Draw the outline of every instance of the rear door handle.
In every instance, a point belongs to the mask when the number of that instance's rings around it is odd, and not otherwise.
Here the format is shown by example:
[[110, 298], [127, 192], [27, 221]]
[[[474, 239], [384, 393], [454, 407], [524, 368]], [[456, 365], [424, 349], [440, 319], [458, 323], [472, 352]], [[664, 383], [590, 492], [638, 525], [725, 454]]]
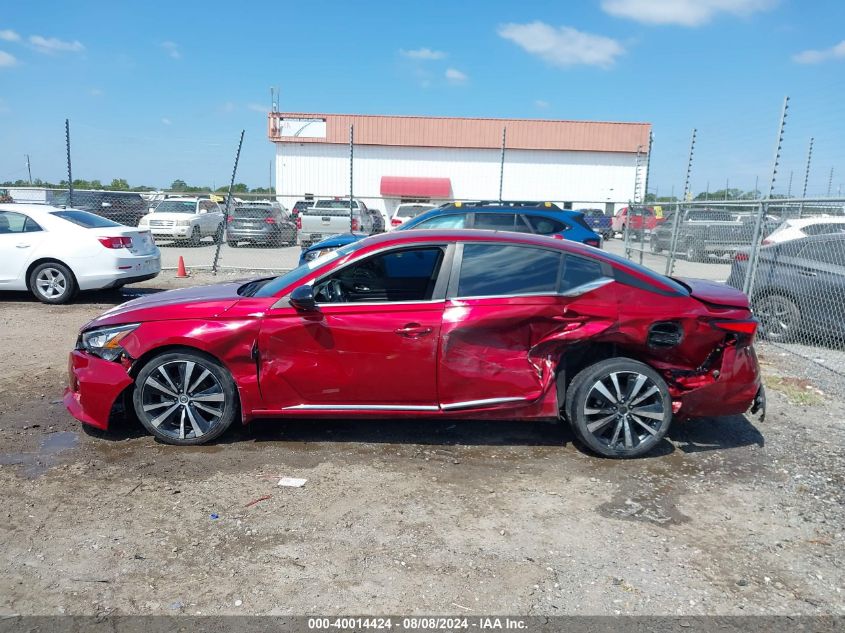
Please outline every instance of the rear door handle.
[[25, 248], [29, 248], [31, 245], [27, 243], [20, 243], [16, 245], [16, 248], [22, 249]]
[[433, 330], [431, 327], [423, 326], [417, 323], [411, 323], [395, 330], [395, 333], [401, 336], [412, 338], [414, 338], [431, 334]]

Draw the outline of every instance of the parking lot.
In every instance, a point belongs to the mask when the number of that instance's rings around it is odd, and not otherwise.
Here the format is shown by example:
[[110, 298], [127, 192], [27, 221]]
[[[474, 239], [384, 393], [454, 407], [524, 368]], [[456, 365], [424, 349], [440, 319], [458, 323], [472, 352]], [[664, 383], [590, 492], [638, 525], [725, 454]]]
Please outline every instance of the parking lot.
[[[631, 461], [602, 460], [580, 450], [562, 425], [501, 422], [317, 421], [268, 421], [229, 433], [215, 445], [185, 448], [162, 445], [127, 423], [103, 436], [87, 435], [61, 405], [68, 352], [82, 323], [134, 295], [216, 279], [197, 270], [187, 282], [167, 271], [158, 278], [117, 292], [87, 294], [68, 306], [44, 306], [23, 293], [0, 297], [0, 347], [6, 351], [0, 374], [0, 492], [5, 500], [0, 567], [0, 609], [7, 614], [112, 613], [172, 614], [428, 613], [616, 614], [845, 614], [843, 560], [845, 403], [818, 384], [813, 374], [769, 345], [760, 347], [770, 412], [763, 423], [741, 416], [676, 424], [654, 455]], [[224, 249], [225, 264], [258, 251], [292, 267], [299, 249]], [[677, 272], [724, 279], [727, 265], [680, 263]], [[306, 478], [302, 488], [278, 487], [282, 476]], [[607, 245], [612, 252], [622, 245], [616, 239]], [[162, 248], [165, 259], [178, 251]]]

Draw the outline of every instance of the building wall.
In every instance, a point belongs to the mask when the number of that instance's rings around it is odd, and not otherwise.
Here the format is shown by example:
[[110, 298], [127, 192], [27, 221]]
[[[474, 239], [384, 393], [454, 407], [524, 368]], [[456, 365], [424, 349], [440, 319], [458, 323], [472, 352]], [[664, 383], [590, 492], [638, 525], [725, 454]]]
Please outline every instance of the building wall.
[[[615, 207], [624, 206], [634, 195], [636, 156], [628, 153], [533, 150], [508, 150], [505, 155], [503, 200], [536, 200], [573, 203], [573, 208], [587, 207], [605, 208], [606, 203], [613, 202]], [[373, 146], [360, 144], [354, 148], [354, 194], [367, 204], [391, 214], [400, 199], [380, 199], [381, 176], [447, 177], [451, 179], [453, 199], [498, 199], [501, 150]], [[306, 192], [319, 197], [348, 195], [349, 186], [349, 147], [344, 144], [276, 143], [276, 172], [277, 194], [288, 208]], [[646, 175], [643, 163], [641, 177]]]

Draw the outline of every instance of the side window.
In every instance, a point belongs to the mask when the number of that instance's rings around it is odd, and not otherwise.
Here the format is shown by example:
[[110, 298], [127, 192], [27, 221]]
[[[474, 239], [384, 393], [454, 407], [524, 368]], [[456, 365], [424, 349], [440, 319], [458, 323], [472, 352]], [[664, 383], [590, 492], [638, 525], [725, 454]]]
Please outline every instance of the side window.
[[568, 291], [588, 283], [595, 281], [604, 277], [600, 263], [596, 261], [567, 254], [565, 257], [564, 269], [561, 282], [560, 291], [564, 293]]
[[821, 263], [831, 264], [839, 266], [845, 266], [845, 241], [827, 241], [815, 242], [807, 245], [800, 251], [800, 257]]
[[571, 227], [562, 222], [554, 219], [541, 216], [527, 216], [534, 228], [534, 232], [541, 235], [550, 235], [563, 232]]
[[314, 294], [318, 303], [393, 302], [398, 301], [424, 301], [431, 300], [444, 253], [441, 247], [426, 247], [399, 250], [372, 256], [351, 265], [315, 283]]
[[495, 230], [512, 231], [515, 227], [515, 213], [485, 213], [475, 213], [473, 228], [478, 229]]
[[554, 251], [530, 247], [483, 243], [466, 243], [464, 247], [457, 293], [459, 297], [547, 294], [554, 294], [557, 290], [562, 254]]
[[526, 217], [522, 215], [518, 214], [516, 217], [516, 225], [513, 230], [516, 232], [525, 233], [535, 233], [534, 229]]
[[13, 212], [0, 211], [0, 234], [34, 232], [42, 230], [41, 227], [27, 216], [19, 213]]
[[426, 229], [432, 229], [436, 228], [441, 229], [460, 229], [465, 228], [466, 222], [466, 214], [450, 214], [435, 217], [414, 226], [413, 228]]

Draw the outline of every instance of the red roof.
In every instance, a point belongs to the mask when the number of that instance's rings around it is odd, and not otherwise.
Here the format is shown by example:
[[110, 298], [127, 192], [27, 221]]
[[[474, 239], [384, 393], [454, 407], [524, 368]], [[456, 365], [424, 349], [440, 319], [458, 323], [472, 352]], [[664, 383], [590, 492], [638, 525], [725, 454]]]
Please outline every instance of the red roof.
[[[497, 149], [501, 147], [503, 128], [507, 128], [507, 149], [616, 152], [633, 153], [647, 150], [651, 125], [647, 123], [629, 123], [523, 119], [493, 119], [437, 117], [357, 115], [284, 112], [271, 112], [268, 116], [268, 136], [271, 141], [285, 143], [317, 143], [348, 144], [350, 125], [354, 125], [355, 144], [365, 145]], [[325, 121], [325, 138], [282, 136], [279, 123], [283, 119], [313, 119]]]

